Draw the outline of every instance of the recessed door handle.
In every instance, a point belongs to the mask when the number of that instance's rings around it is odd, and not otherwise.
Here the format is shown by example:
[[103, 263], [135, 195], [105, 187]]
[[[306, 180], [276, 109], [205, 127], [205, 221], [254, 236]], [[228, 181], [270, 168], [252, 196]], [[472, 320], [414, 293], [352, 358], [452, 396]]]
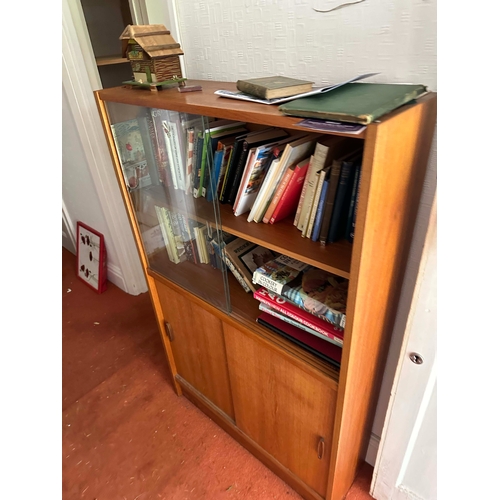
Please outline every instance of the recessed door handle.
[[320, 437], [319, 442], [318, 440], [318, 445], [317, 449], [318, 459], [322, 459], [324, 454], [325, 446], [325, 442], [323, 437]]
[[165, 320], [164, 319], [164, 324], [167, 335], [170, 341], [172, 342], [174, 341], [174, 337], [172, 329], [169, 323]]

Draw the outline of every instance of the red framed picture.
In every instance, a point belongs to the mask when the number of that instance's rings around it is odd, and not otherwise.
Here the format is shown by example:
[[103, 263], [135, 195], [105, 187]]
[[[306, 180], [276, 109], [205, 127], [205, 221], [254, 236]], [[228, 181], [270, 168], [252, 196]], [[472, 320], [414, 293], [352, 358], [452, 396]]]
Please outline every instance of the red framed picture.
[[77, 224], [77, 276], [89, 286], [94, 289], [97, 293], [101, 293], [105, 291], [107, 287], [107, 277], [106, 254], [104, 236], [82, 222], [78, 221]]

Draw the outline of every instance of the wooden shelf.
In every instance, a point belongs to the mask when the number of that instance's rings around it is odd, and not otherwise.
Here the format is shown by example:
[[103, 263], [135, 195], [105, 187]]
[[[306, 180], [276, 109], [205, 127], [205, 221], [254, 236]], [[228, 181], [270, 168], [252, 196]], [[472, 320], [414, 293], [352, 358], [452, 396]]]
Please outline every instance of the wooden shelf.
[[112, 56], [96, 57], [96, 62], [97, 66], [106, 66], [110, 65], [127, 63], [129, 62], [127, 58], [120, 57], [122, 56], [120, 55], [115, 55], [117, 56]]
[[[352, 244], [345, 240], [321, 246], [320, 242], [314, 242], [308, 238], [304, 238], [293, 224], [293, 215], [273, 225], [268, 224], [247, 222], [247, 213], [237, 217], [233, 214], [231, 204], [219, 205], [220, 221], [222, 230], [251, 242], [256, 243], [277, 252], [281, 253], [339, 276], [349, 279], [352, 251]], [[167, 204], [164, 190], [161, 186], [152, 186], [145, 189], [148, 194], [153, 197], [155, 204], [174, 210], [202, 223], [208, 221], [211, 225], [216, 226], [213, 204], [202, 198], [195, 199], [178, 191], [174, 192], [176, 199]], [[134, 196], [139, 196], [142, 191], [136, 191]]]

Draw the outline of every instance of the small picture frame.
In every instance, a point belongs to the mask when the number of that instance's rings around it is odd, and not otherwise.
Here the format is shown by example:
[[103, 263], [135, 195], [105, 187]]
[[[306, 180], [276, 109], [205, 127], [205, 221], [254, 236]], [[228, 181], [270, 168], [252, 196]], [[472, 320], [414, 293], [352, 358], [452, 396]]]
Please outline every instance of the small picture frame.
[[82, 222], [78, 221], [77, 224], [77, 276], [85, 283], [93, 289], [99, 294], [105, 291], [107, 287], [107, 278], [106, 251], [105, 247], [104, 236]]

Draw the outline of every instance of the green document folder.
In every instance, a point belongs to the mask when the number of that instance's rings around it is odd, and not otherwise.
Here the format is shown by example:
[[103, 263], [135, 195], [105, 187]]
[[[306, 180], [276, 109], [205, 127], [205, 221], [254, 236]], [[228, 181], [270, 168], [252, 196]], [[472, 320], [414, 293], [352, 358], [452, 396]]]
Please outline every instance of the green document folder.
[[348, 83], [331, 91], [297, 99], [283, 104], [278, 109], [286, 115], [337, 121], [353, 122], [366, 125], [393, 110], [427, 92], [427, 88], [420, 84], [388, 84], [366, 83]]

